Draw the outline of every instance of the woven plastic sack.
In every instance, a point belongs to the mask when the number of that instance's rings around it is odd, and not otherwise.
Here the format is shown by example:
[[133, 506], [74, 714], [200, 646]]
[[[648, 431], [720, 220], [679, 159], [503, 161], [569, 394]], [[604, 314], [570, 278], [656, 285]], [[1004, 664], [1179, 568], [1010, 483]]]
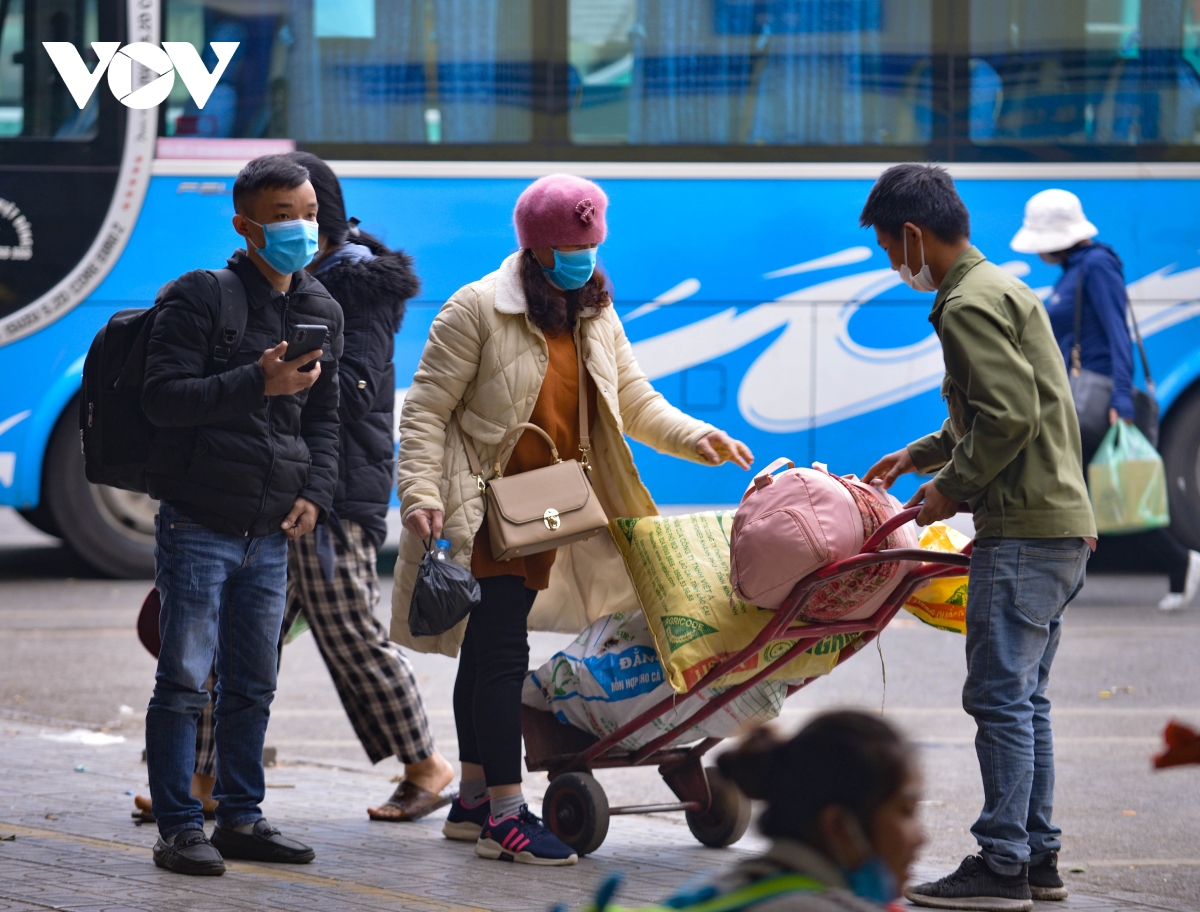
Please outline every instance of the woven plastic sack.
[[[527, 676], [521, 700], [528, 706], [553, 712], [560, 721], [602, 738], [674, 693], [663, 672], [643, 613], [635, 611], [613, 614], [596, 621], [569, 646]], [[671, 744], [688, 744], [708, 737], [725, 738], [736, 736], [748, 727], [764, 723], [778, 716], [788, 691], [785, 683], [764, 680], [699, 723], [679, 730]], [[678, 702], [670, 711], [621, 741], [624, 748], [634, 751], [677, 726], [711, 700], [725, 692], [726, 688], [709, 688]]]
[[[758, 608], [733, 597], [730, 581], [729, 536], [735, 514], [731, 511], [714, 511], [685, 515], [610, 520], [609, 529], [628, 570], [668, 681], [677, 693], [685, 693], [716, 664], [744, 648], [775, 615], [774, 611]], [[827, 674], [836, 664], [839, 652], [858, 635], [838, 635], [825, 638], [772, 674], [769, 680], [796, 680]], [[767, 645], [716, 684], [727, 686], [747, 680], [761, 669], [765, 662], [776, 659], [797, 641], [793, 639]]]
[[[940, 630], [962, 634], [966, 632], [966, 607], [968, 587], [968, 576], [959, 576], [935, 578], [914, 593], [905, 604], [904, 608], [925, 623]], [[950, 553], [961, 553], [971, 539], [941, 522], [935, 522], [922, 531], [919, 541], [921, 549]]]
[[1117, 421], [1108, 431], [1088, 468], [1089, 489], [1098, 532], [1105, 534], [1133, 533], [1167, 526], [1170, 522], [1164, 465], [1161, 457], [1150, 442], [1135, 426], [1124, 421]]

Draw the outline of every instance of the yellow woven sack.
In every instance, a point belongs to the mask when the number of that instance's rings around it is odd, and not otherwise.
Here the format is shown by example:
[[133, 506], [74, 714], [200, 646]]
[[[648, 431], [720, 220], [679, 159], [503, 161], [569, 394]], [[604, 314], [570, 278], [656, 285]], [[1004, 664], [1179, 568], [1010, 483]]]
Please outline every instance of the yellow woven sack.
[[[904, 607], [911, 613], [926, 624], [945, 631], [966, 634], [965, 612], [968, 587], [967, 575], [933, 579], [909, 598]], [[920, 547], [928, 550], [959, 554], [970, 541], [966, 536], [941, 522], [934, 522], [923, 531], [919, 540]]]
[[[713, 666], [748, 645], [776, 613], [730, 598], [729, 534], [734, 515], [733, 510], [680, 515], [611, 520], [608, 528], [627, 566], [667, 678], [676, 693], [685, 693]], [[795, 680], [828, 674], [836, 664], [840, 651], [858, 635], [840, 635], [826, 638], [768, 677], [774, 680]], [[797, 641], [793, 639], [769, 644], [718, 683], [726, 687], [749, 679], [768, 662], [779, 657]]]

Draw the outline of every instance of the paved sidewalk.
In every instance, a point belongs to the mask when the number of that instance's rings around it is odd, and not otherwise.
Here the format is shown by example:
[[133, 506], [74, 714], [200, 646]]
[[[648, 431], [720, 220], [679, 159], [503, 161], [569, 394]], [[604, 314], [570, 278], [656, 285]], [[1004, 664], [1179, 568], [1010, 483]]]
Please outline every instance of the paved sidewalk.
[[[307, 867], [233, 863], [223, 878], [186, 878], [155, 869], [150, 854], [156, 831], [131, 823], [131, 790], [145, 791], [145, 769], [140, 760], [140, 745], [129, 741], [104, 747], [60, 743], [44, 736], [63, 733], [26, 722], [0, 722], [0, 910], [131, 910], [229, 912], [236, 910], [434, 910], [440, 912], [547, 910], [560, 901], [577, 910], [589, 901], [598, 880], [617, 870], [628, 877], [619, 899], [626, 905], [661, 900], [681, 883], [710, 873], [763, 846], [760, 838], [749, 836], [734, 849], [715, 851], [695, 843], [680, 817], [614, 817], [608, 840], [597, 853], [571, 868], [532, 868], [477, 860], [470, 845], [446, 841], [439, 832], [444, 812], [415, 824], [370, 823], [363, 812], [364, 796], [380, 794], [384, 778], [374, 773], [306, 764], [286, 765], [268, 770], [267, 816], [286, 832], [316, 846], [317, 860]], [[1076, 895], [1065, 903], [1044, 904], [1046, 912], [1115, 912], [1120, 909], [1164, 909], [1170, 907]]]

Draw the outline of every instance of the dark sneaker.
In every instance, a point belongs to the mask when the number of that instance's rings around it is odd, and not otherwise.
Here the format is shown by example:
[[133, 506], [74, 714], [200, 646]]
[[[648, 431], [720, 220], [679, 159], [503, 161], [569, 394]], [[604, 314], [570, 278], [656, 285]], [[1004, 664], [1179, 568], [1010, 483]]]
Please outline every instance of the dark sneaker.
[[1065, 900], [1068, 896], [1068, 891], [1058, 871], [1058, 852], [1052, 852], [1039, 862], [1030, 864], [1028, 873], [1030, 889], [1033, 899], [1037, 901], [1054, 901]]
[[218, 876], [224, 874], [226, 869], [221, 853], [216, 849], [200, 829], [188, 829], [178, 833], [171, 845], [160, 837], [153, 849], [153, 856], [156, 866], [181, 874], [199, 876]]
[[577, 854], [544, 826], [540, 818], [531, 813], [523, 804], [518, 814], [496, 821], [489, 815], [477, 842], [475, 852], [480, 857], [518, 863], [548, 866], [573, 865], [579, 860]]
[[212, 843], [226, 858], [253, 861], [301, 864], [313, 861], [315, 857], [314, 849], [295, 840], [282, 836], [279, 830], [268, 823], [265, 818], [260, 818], [254, 825], [253, 831], [247, 834], [218, 826], [214, 831]]
[[919, 906], [975, 912], [1032, 912], [1034, 907], [1027, 871], [1009, 877], [992, 872], [981, 855], [967, 856], [956, 871], [937, 881], [906, 888], [904, 894], [909, 901]]
[[478, 840], [481, 832], [490, 815], [490, 799], [486, 799], [478, 805], [472, 806], [465, 805], [457, 795], [451, 803], [450, 810], [443, 828], [443, 834], [449, 839], [474, 842]]

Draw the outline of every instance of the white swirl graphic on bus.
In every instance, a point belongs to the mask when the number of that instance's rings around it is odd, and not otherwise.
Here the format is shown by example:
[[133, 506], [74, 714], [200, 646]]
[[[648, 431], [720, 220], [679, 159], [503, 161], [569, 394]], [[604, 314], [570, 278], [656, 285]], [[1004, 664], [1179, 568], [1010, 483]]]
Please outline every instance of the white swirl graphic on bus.
[[[796, 433], [868, 413], [938, 387], [944, 374], [941, 347], [934, 332], [915, 343], [892, 348], [869, 347], [850, 337], [849, 321], [862, 306], [900, 284], [899, 274], [885, 267], [810, 285], [745, 310], [731, 307], [700, 320], [633, 344], [639, 364], [651, 380], [676, 374], [734, 352], [778, 330], [783, 330], [746, 370], [738, 390], [738, 410], [751, 426], [774, 434]], [[1200, 267], [1176, 272], [1174, 263], [1129, 284], [1128, 293], [1144, 335], [1149, 336], [1200, 315]], [[700, 288], [700, 281], [692, 277], [625, 317], [625, 323], [692, 295]], [[768, 278], [861, 261], [861, 248], [850, 248], [810, 262], [769, 273]], [[1018, 277], [1029, 274], [1029, 264], [1018, 260], [1000, 265]], [[805, 370], [816, 352], [820, 370]], [[1045, 299], [1050, 288], [1034, 289]], [[800, 307], [782, 305], [828, 305]]]

